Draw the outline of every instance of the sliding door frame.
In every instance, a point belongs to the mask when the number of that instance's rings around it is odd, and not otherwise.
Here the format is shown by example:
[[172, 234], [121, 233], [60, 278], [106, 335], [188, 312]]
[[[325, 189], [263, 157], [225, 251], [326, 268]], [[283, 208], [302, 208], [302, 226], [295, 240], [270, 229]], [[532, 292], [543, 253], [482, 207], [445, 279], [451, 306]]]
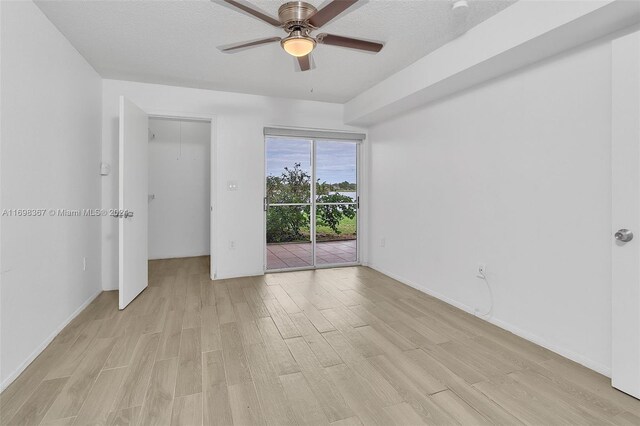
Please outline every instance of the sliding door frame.
[[[360, 252], [361, 248], [360, 191], [362, 176], [361, 168], [362, 140], [348, 140], [330, 139], [314, 137], [276, 136], [265, 135], [264, 140], [263, 207], [263, 268], [266, 273], [298, 271], [354, 266], [361, 265]], [[276, 137], [280, 139], [301, 140], [308, 140], [311, 144], [311, 179], [310, 204], [294, 203], [273, 204], [273, 206], [310, 206], [310, 237], [312, 249], [312, 265], [299, 267], [268, 269], [268, 246], [266, 238], [267, 216], [268, 208], [272, 205], [268, 203], [266, 178], [267, 174], [267, 139]], [[316, 257], [316, 204], [316, 175], [316, 152], [317, 142], [324, 141], [356, 144], [356, 201], [351, 203], [319, 203], [323, 205], [356, 205], [356, 260], [351, 262], [324, 264], [318, 265]]]

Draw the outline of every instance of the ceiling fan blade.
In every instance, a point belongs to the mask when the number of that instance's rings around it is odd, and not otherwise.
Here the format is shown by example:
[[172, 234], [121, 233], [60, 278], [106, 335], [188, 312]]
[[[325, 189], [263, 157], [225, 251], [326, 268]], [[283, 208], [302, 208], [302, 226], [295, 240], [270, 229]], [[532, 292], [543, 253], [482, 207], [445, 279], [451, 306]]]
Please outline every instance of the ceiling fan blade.
[[302, 57], [299, 57], [295, 58], [296, 64], [296, 70], [302, 72], [310, 70], [315, 68], [313, 60], [311, 53], [307, 55]]
[[382, 43], [347, 37], [323, 33], [316, 36], [317, 42], [323, 44], [343, 47], [377, 53], [385, 46]]
[[280, 41], [282, 39], [279, 37], [273, 37], [269, 38], [261, 39], [250, 41], [237, 43], [223, 46], [219, 46], [218, 49], [224, 53], [235, 53], [248, 48], [255, 47], [260, 45], [272, 43]]
[[235, 10], [240, 11], [244, 13], [252, 16], [275, 27], [281, 27], [282, 23], [277, 19], [260, 10], [255, 6], [243, 0], [210, 0], [213, 2], [225, 6], [229, 6]]
[[344, 11], [349, 8], [354, 4], [358, 2], [358, 0], [333, 0], [328, 4], [317, 12], [309, 19], [309, 23], [316, 28], [319, 28], [327, 23], [333, 19]]

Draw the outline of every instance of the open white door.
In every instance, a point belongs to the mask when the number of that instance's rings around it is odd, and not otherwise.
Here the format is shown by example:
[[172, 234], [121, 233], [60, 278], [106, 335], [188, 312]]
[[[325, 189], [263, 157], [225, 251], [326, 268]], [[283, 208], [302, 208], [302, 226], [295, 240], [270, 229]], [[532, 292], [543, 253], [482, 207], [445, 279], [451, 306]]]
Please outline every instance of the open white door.
[[119, 146], [119, 268], [119, 308], [123, 309], [139, 294], [147, 287], [148, 283], [148, 131], [148, 118], [147, 114], [130, 101], [120, 96]]
[[612, 269], [612, 386], [640, 399], [640, 76], [640, 32], [635, 33], [612, 41], [612, 226]]

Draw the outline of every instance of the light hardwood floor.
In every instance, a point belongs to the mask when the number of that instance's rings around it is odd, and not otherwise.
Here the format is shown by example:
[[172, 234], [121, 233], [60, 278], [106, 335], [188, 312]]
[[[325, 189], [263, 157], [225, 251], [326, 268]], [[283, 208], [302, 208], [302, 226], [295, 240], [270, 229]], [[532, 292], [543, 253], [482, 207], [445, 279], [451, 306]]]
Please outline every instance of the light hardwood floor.
[[150, 286], [124, 312], [117, 309], [117, 292], [104, 292], [76, 318], [0, 397], [0, 423], [21, 425], [150, 424], [286, 425], [291, 424], [379, 425], [448, 424], [522, 424], [543, 425], [594, 424], [640, 425], [640, 402], [611, 388], [607, 378], [591, 371], [372, 270], [361, 267], [287, 273], [211, 282], [208, 277], [207, 257], [150, 262]]

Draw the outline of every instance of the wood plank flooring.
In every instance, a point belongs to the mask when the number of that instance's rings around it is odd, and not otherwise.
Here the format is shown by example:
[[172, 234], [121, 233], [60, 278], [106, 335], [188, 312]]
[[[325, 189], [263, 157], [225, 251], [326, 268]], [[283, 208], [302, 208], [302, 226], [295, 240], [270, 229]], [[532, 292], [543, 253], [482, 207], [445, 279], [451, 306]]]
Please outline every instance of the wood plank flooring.
[[284, 273], [211, 282], [208, 276], [208, 257], [150, 261], [150, 286], [124, 311], [117, 310], [117, 292], [104, 292], [67, 326], [32, 364], [0, 396], [0, 425], [294, 425], [408, 425], [421, 424], [640, 425], [640, 402], [610, 387], [609, 379], [365, 267], [359, 267]]

